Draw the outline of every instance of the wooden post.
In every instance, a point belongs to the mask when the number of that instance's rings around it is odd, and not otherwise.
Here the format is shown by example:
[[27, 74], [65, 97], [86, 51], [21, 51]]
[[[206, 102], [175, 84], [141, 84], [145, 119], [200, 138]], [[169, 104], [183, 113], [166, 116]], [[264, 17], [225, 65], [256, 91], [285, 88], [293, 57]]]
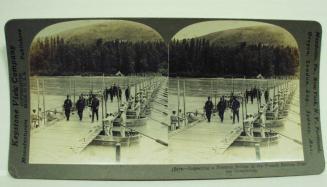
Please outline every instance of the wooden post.
[[102, 125], [104, 131], [104, 118], [106, 114], [106, 112], [104, 115], [104, 101], [105, 103], [103, 95], [103, 93], [100, 99], [101, 99], [101, 109], [102, 111], [101, 112], [102, 116], [101, 114], [102, 120]]
[[104, 99], [107, 97], [106, 89], [105, 84], [104, 75], [103, 73], [102, 80], [103, 84], [102, 95], [103, 97], [102, 98], [104, 101], [103, 100], [104, 104], [104, 110], [106, 116], [107, 114], [107, 100]]
[[277, 120], [279, 117], [279, 111], [280, 113], [279, 108], [280, 108], [279, 103], [279, 98], [280, 100], [279, 95], [279, 86], [278, 84], [277, 90], [278, 94], [277, 92], [277, 101], [278, 107]]
[[244, 102], [245, 108], [245, 116], [247, 116], [247, 102]]
[[137, 88], [137, 84], [135, 82], [134, 87], [134, 104], [136, 102]]
[[[269, 94], [270, 96], [269, 89], [269, 82], [267, 78], [266, 82], [267, 86], [266, 85], [266, 90], [268, 93], [268, 98], [267, 102], [265, 101], [266, 106], [269, 100]], [[264, 92], [264, 96], [265, 98], [265, 94]]]
[[118, 94], [116, 97], [117, 97], [117, 112], [119, 112], [120, 106], [119, 93]]
[[179, 78], [177, 81], [177, 93], [178, 97], [177, 95], [178, 103], [177, 111], [178, 121], [178, 127], [180, 127], [179, 119], [180, 115], [179, 111], [180, 107], [180, 91]]
[[232, 91], [234, 97], [234, 80], [232, 76]]
[[241, 100], [242, 104], [242, 124], [244, 124], [244, 102], [243, 104], [244, 100], [242, 96]]
[[43, 120], [44, 124], [43, 124], [44, 126], [46, 122], [45, 117], [46, 117], [45, 112], [46, 112], [45, 107], [45, 83], [44, 85], [45, 80], [43, 78], [42, 83], [42, 89], [43, 103]]
[[102, 88], [104, 91], [105, 87], [105, 83], [104, 76], [104, 72], [102, 75]]
[[214, 81], [210, 80], [210, 92], [209, 96], [213, 99], [214, 97], [213, 86], [213, 82]]
[[168, 66], [170, 62], [170, 46], [168, 42], [167, 47], [168, 47], [167, 56]]
[[[217, 107], [217, 102], [216, 99], [217, 101], [218, 91], [218, 87], [219, 83], [218, 85], [218, 79], [216, 79], [216, 87], [215, 92], [216, 90], [215, 97], [215, 106]], [[217, 110], [218, 110], [219, 109], [217, 109]]]
[[40, 111], [39, 113], [40, 105], [40, 92], [39, 83], [39, 79], [38, 78], [36, 79], [37, 83], [37, 117], [38, 125], [37, 123], [38, 127], [40, 124], [40, 120], [39, 118], [40, 114], [39, 116]]
[[245, 133], [244, 119], [244, 108], [243, 110], [244, 106], [244, 102], [243, 104], [244, 101], [242, 97], [241, 99], [242, 113], [242, 120], [243, 132]]
[[261, 159], [260, 146], [260, 144], [256, 143], [254, 147], [255, 147], [256, 159], [258, 161], [262, 160]]
[[274, 105], [275, 99], [275, 77], [273, 80], [273, 101], [272, 99], [273, 103], [272, 105], [274, 109], [275, 103]]
[[69, 80], [69, 95], [72, 95], [72, 81], [70, 77]]
[[186, 109], [185, 94], [186, 89], [185, 86], [185, 79], [183, 82], [183, 106], [184, 104], [183, 108], [184, 120], [184, 124], [186, 127]]
[[121, 154], [121, 144], [120, 143], [116, 143], [115, 147], [116, 145], [116, 162], [120, 162]]
[[[257, 88], [256, 91], [257, 91], [257, 107], [258, 107], [258, 113], [260, 109], [260, 101], [259, 101], [259, 88], [257, 83]], [[260, 96], [261, 97], [261, 96]], [[261, 98], [260, 99], [261, 99]]]
[[73, 83], [73, 90], [74, 98], [73, 96], [74, 101], [74, 105], [76, 103], [75, 94], [76, 96], [76, 91], [75, 84], [76, 80], [74, 78]]
[[90, 85], [90, 89], [92, 92], [92, 83], [91, 76], [89, 76]]

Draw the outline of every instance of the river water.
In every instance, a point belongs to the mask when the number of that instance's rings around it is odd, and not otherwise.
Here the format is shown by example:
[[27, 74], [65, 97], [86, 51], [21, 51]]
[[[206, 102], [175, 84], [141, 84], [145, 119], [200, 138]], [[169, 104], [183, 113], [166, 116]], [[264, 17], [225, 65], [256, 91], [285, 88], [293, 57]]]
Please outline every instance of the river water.
[[[302, 142], [300, 116], [298, 80], [292, 80], [292, 84], [296, 85], [297, 89], [292, 101], [288, 116], [284, 121], [284, 127], [277, 128], [276, 131], [288, 137], [286, 138], [281, 136], [277, 144], [273, 144], [260, 147], [261, 159], [257, 161], [255, 150], [253, 146], [244, 146], [232, 144], [222, 155], [218, 154], [211, 150], [204, 152], [192, 152], [190, 157], [180, 156], [173, 151], [169, 151], [169, 156], [174, 158], [172, 162], [181, 164], [194, 163], [239, 163], [244, 162], [271, 161], [294, 161], [303, 160], [303, 146], [295, 142], [297, 141]], [[178, 99], [180, 108], [183, 113], [184, 107], [184, 99], [185, 97], [185, 112], [195, 112], [196, 110], [201, 113], [208, 96], [212, 98], [213, 103], [216, 104], [219, 102], [219, 96], [229, 96], [233, 90], [235, 95], [241, 94], [252, 88], [269, 89], [272, 97], [274, 93], [273, 87], [280, 85], [286, 80], [239, 79], [207, 78], [194, 79], [188, 78], [169, 78], [169, 111], [173, 110], [177, 111], [178, 105]], [[240, 125], [242, 122], [242, 114], [249, 113], [257, 113], [258, 109], [258, 104], [255, 98], [252, 105], [250, 101], [242, 107], [240, 109]], [[231, 112], [227, 110], [224, 116], [224, 124], [228, 124], [232, 125]], [[216, 125], [220, 125], [221, 123], [217, 114], [212, 115], [213, 121], [209, 124]], [[179, 100], [177, 96], [178, 90], [178, 86], [180, 95]], [[183, 98], [184, 92], [185, 89], [185, 96]], [[277, 87], [275, 91], [277, 95]]]
[[[197, 152], [196, 150], [189, 156], [178, 155], [164, 146], [147, 137], [142, 136], [139, 143], [128, 146], [123, 146], [121, 150], [121, 162], [116, 162], [115, 151], [115, 147], [95, 145], [88, 145], [83, 151], [78, 154], [65, 155], [65, 157], [53, 159], [49, 158], [30, 158], [32, 163], [79, 164], [180, 164], [203, 163], [228, 163], [257, 162], [254, 147], [232, 145], [222, 154], [218, 154], [211, 150], [204, 152]], [[128, 84], [131, 85], [144, 81], [147, 77], [75, 77], [31, 77], [30, 81], [31, 91], [31, 110], [40, 107], [42, 112], [44, 106], [46, 110], [53, 110], [62, 111], [63, 102], [67, 94], [71, 95], [72, 101], [77, 100], [77, 96], [82, 93], [88, 93], [91, 89], [94, 92], [100, 91], [103, 87], [107, 87], [114, 83], [119, 84], [123, 91]], [[220, 95], [229, 95], [233, 90], [235, 94], [254, 87], [261, 88], [270, 88], [270, 95], [273, 95], [273, 87], [282, 83], [282, 80], [232, 79], [218, 79], [179, 79], [180, 95], [182, 96], [185, 82], [185, 100], [186, 112], [193, 112], [196, 110], [202, 112], [207, 96], [211, 96], [214, 103], [217, 103]], [[164, 112], [171, 113], [172, 110], [176, 110], [178, 105], [177, 92], [178, 83], [176, 78], [170, 78], [168, 82], [169, 84], [169, 100], [168, 108], [164, 106], [160, 102], [154, 103], [154, 107], [146, 125], [135, 129], [156, 139], [169, 142], [167, 127], [159, 122], [169, 123], [169, 118], [161, 113]], [[260, 147], [261, 157], [261, 161], [292, 161], [303, 160], [303, 150], [302, 146], [287, 138], [281, 137], [277, 144]], [[285, 126], [276, 130], [284, 135], [302, 142], [301, 131], [299, 100], [299, 94], [298, 89], [293, 98], [289, 114], [285, 121]], [[247, 102], [246, 109], [243, 113], [257, 113], [257, 103], [255, 99], [253, 104]], [[116, 112], [118, 108], [116, 97], [113, 102], [107, 101], [108, 112]], [[228, 110], [225, 114], [225, 124], [231, 124], [230, 112]], [[218, 116], [214, 115], [212, 125], [219, 125]], [[91, 123], [87, 109], [84, 113], [85, 121]], [[79, 121], [75, 113], [70, 121]], [[180, 108], [183, 109], [183, 97], [180, 98]], [[42, 150], [34, 149], [32, 144], [30, 151], [38, 152]], [[132, 95], [134, 95], [134, 87], [131, 87]], [[241, 111], [240, 114], [240, 123], [242, 122]], [[298, 85], [298, 80], [292, 81]], [[102, 114], [100, 109], [100, 120]]]
[[[30, 79], [31, 89], [31, 110], [41, 108], [40, 116], [45, 106], [45, 111], [52, 110], [63, 111], [62, 105], [68, 93], [71, 97], [72, 101], [76, 101], [81, 93], [86, 94], [91, 90], [95, 93], [100, 92], [103, 87], [108, 87], [114, 83], [120, 86], [123, 92], [123, 101], [125, 101], [124, 92], [127, 85], [131, 85], [131, 94], [135, 95], [134, 84], [139, 82], [139, 87], [142, 87], [142, 81], [149, 79], [149, 77], [139, 77], [135, 76], [131, 77], [83, 77], [75, 76], [73, 77], [33, 77]], [[166, 160], [167, 147], [162, 145], [147, 137], [142, 136], [139, 143], [121, 147], [121, 157], [120, 162], [116, 162], [116, 148], [112, 146], [106, 146], [89, 144], [82, 152], [76, 154], [72, 154], [59, 158], [46, 158], [42, 157], [42, 151], [30, 145], [30, 152], [37, 152], [30, 155], [38, 155], [39, 158], [30, 158], [31, 163], [42, 163], [73, 164], [159, 164], [163, 161], [159, 159]], [[168, 142], [168, 132], [167, 127], [159, 122], [167, 122], [167, 116], [163, 115], [161, 111], [167, 111], [167, 107], [158, 102], [152, 105], [157, 109], [148, 116], [147, 125], [133, 128], [153, 138]], [[117, 112], [118, 108], [117, 98], [115, 97], [113, 102], [107, 101], [107, 113], [113, 113]], [[92, 126], [89, 110], [85, 109], [83, 115], [84, 117], [83, 122]], [[78, 123], [78, 116], [74, 112], [69, 122], [65, 122], [64, 116], [60, 116], [62, 123]], [[100, 101], [99, 112], [100, 121], [102, 116], [102, 106], [106, 106]], [[42, 124], [43, 128], [47, 128], [48, 124]], [[166, 78], [159, 78], [163, 81]], [[34, 139], [32, 133], [31, 139]], [[164, 102], [160, 99], [160, 103]], [[38, 81], [39, 86], [36, 85]], [[56, 125], [55, 123], [50, 125]], [[43, 133], [41, 131], [37, 133]], [[34, 142], [39, 140], [33, 140]]]

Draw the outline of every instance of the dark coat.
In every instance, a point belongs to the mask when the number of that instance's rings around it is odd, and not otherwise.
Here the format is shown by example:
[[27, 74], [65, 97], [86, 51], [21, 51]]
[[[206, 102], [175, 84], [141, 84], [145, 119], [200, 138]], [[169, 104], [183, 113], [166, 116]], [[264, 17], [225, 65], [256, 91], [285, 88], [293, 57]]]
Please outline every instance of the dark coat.
[[211, 111], [212, 111], [213, 107], [213, 105], [212, 101], [206, 101], [205, 106], [204, 108], [206, 112]]
[[107, 90], [108, 94], [108, 95], [113, 96], [114, 96], [114, 95], [113, 91], [114, 93], [113, 86], [112, 86]]
[[83, 99], [79, 99], [76, 103], [76, 107], [78, 111], [83, 111], [85, 107], [85, 100]]
[[127, 88], [125, 90], [125, 97], [128, 98], [130, 97], [130, 90], [131, 89]]
[[218, 105], [217, 103], [217, 108], [219, 112], [224, 112], [227, 106], [226, 102], [223, 100], [224, 101], [219, 101]]
[[120, 99], [122, 95], [122, 91], [120, 87], [117, 88], [117, 94], [119, 95], [117, 95]]
[[106, 88], [104, 91], [104, 99], [107, 100], [110, 94], [110, 89]]
[[112, 88], [112, 92], [113, 96], [118, 96], [118, 87], [117, 86], [113, 86]]
[[264, 95], [266, 102], [269, 98], [269, 93], [267, 89], [264, 94]]
[[64, 102], [64, 109], [66, 110], [70, 110], [72, 107], [72, 101], [70, 99], [66, 99]]
[[236, 99], [232, 101], [231, 107], [233, 111], [238, 111], [240, 107], [240, 102]]
[[98, 110], [99, 105], [99, 101], [96, 97], [92, 99], [91, 106], [92, 110], [94, 111]]

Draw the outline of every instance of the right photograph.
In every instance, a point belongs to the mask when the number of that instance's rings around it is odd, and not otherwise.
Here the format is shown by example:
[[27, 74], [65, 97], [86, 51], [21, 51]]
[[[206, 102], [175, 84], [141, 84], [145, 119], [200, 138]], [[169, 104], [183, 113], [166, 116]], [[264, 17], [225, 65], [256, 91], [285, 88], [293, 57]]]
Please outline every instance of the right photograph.
[[299, 91], [300, 66], [299, 61], [300, 56], [297, 42], [290, 32], [279, 26], [261, 22], [251, 21], [239, 21], [228, 20], [224, 21], [206, 21], [190, 25], [177, 32], [170, 42], [168, 54], [169, 58], [169, 96], [168, 105], [170, 118], [169, 129], [169, 163], [177, 164], [234, 163], [265, 162], [298, 161], [304, 160], [301, 130]]

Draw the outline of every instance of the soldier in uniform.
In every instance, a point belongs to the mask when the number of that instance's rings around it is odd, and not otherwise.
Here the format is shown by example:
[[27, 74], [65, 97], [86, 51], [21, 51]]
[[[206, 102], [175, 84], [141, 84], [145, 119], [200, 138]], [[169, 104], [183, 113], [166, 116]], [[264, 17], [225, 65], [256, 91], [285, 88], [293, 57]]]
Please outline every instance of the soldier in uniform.
[[108, 89], [110, 90], [108, 90], [111, 102], [113, 102], [114, 92], [114, 85], [113, 85]]
[[212, 111], [213, 107], [213, 104], [211, 100], [211, 97], [209, 96], [207, 101], [206, 102], [204, 107], [207, 119], [210, 124]]
[[85, 102], [83, 96], [81, 96], [83, 95], [79, 96], [79, 98], [76, 103], [76, 107], [80, 122], [81, 120], [82, 122], [83, 115], [83, 111], [85, 107]]
[[103, 92], [103, 94], [105, 102], [107, 102], [109, 95], [109, 89], [106, 87]]
[[244, 129], [247, 136], [253, 136], [253, 127], [254, 119], [252, 114], [248, 114], [246, 117], [246, 119], [244, 121]]
[[233, 114], [233, 124], [235, 124], [235, 115], [237, 118], [238, 124], [239, 122], [239, 114], [240, 102], [235, 98], [237, 97], [233, 97], [231, 105], [231, 107]]
[[269, 89], [265, 90], [264, 95], [265, 99], [265, 103], [268, 103], [269, 99], [269, 90], [267, 90]]
[[113, 135], [112, 131], [113, 129], [113, 122], [115, 118], [114, 117], [112, 113], [108, 114], [107, 112], [106, 117], [104, 120], [104, 127], [105, 135], [108, 136]]
[[123, 111], [125, 111], [123, 107], [122, 106], [119, 110], [119, 112], [117, 118], [115, 119], [118, 123], [120, 126], [120, 132], [122, 137], [125, 137], [126, 135], [125, 130], [126, 132], [126, 113]]
[[255, 95], [255, 90], [253, 89], [251, 89], [250, 92], [251, 104], [253, 104], [253, 102]]
[[217, 107], [219, 115], [221, 122], [222, 123], [223, 123], [224, 117], [224, 113], [227, 106], [226, 107], [226, 103], [223, 96], [222, 98], [221, 96], [219, 103], [218, 101]]
[[71, 109], [72, 107], [72, 102], [69, 95], [67, 95], [67, 97], [65, 101], [64, 100], [64, 104], [63, 106], [65, 111], [65, 115], [68, 122], [69, 121]]
[[95, 114], [98, 122], [98, 113], [99, 105], [99, 101], [94, 94], [92, 97], [91, 105], [92, 115], [92, 122], [94, 122], [94, 116]]
[[88, 95], [87, 101], [86, 101], [88, 108], [88, 113], [90, 119], [92, 116], [92, 110], [91, 103], [92, 105], [93, 94], [92, 90], [91, 90]]
[[117, 87], [117, 98], [120, 102], [122, 98], [122, 91], [119, 85]]
[[38, 128], [39, 126], [39, 121], [42, 120], [42, 117], [40, 116], [36, 113], [36, 109], [33, 109], [32, 111], [31, 118], [32, 128]]
[[112, 89], [113, 95], [113, 97], [116, 96], [118, 97], [118, 88], [114, 82], [113, 87], [113, 91]]
[[176, 116], [176, 111], [172, 111], [172, 115], [170, 117], [170, 130], [172, 131], [178, 129], [178, 119], [179, 121], [177, 114]]
[[260, 109], [258, 113], [258, 121], [260, 125], [260, 129], [261, 137], [265, 137], [265, 128], [266, 118], [264, 113], [262, 109]]
[[130, 97], [130, 88], [128, 85], [127, 88], [125, 90], [125, 96], [127, 103], [129, 101]]
[[261, 98], [262, 94], [261, 89], [258, 88], [257, 91], [257, 100], [261, 105]]

